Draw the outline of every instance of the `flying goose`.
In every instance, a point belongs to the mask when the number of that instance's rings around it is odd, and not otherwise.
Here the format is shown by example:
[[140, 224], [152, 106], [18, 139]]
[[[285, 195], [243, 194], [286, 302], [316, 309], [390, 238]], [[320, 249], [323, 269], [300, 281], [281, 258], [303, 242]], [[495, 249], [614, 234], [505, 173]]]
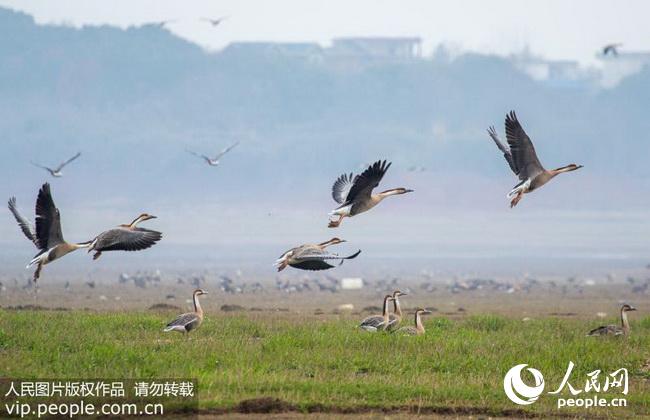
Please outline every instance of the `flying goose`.
[[329, 246], [334, 245], [347, 241], [335, 237], [325, 242], [317, 244], [306, 244], [295, 247], [285, 252], [275, 263], [279, 272], [289, 266], [300, 269], [316, 271], [329, 269], [335, 267], [329, 263], [328, 260], [340, 260], [340, 265], [347, 259], [355, 259], [361, 252], [361, 250], [347, 257], [342, 257], [336, 254], [330, 253], [325, 249]]
[[407, 326], [398, 329], [394, 332], [398, 334], [415, 335], [422, 335], [426, 332], [422, 323], [421, 315], [426, 314], [431, 314], [431, 311], [421, 308], [416, 310], [415, 315], [415, 326]]
[[203, 320], [203, 312], [199, 301], [198, 296], [206, 294], [208, 292], [200, 288], [193, 291], [193, 297], [194, 311], [182, 314], [166, 325], [163, 332], [175, 331], [183, 333], [187, 333], [199, 327]]
[[81, 152], [78, 152], [78, 153], [66, 161], [65, 161], [60, 164], [55, 168], [51, 168], [32, 162], [31, 162], [34, 166], [38, 167], [47, 171], [54, 177], [61, 177], [63, 176], [62, 169], [67, 165], [76, 159], [81, 155]]
[[225, 20], [229, 17], [227, 16], [223, 16], [216, 19], [208, 18], [202, 18], [201, 20], [209, 23], [214, 27], [218, 26], [219, 25]]
[[546, 170], [539, 161], [532, 142], [520, 124], [514, 111], [512, 111], [506, 115], [505, 124], [505, 129], [507, 141], [509, 147], [507, 147], [500, 141], [496, 131], [492, 125], [488, 130], [488, 133], [503, 154], [511, 169], [518, 177], [521, 181], [509, 192], [507, 196], [511, 201], [511, 208], [515, 206], [522, 199], [523, 195], [539, 188], [561, 173], [574, 171], [583, 167], [582, 165], [570, 164], [566, 166], [551, 170]]
[[392, 299], [393, 303], [393, 313], [389, 315], [389, 322], [386, 327], [386, 330], [391, 331], [396, 330], [399, 326], [401, 322], [403, 313], [402, 315], [401, 307], [399, 301], [399, 296], [405, 296], [408, 294], [395, 289], [392, 296], [394, 298]]
[[385, 330], [390, 321], [388, 310], [388, 303], [394, 299], [391, 295], [385, 295], [383, 302], [382, 311], [382, 315], [375, 315], [364, 318], [358, 327], [366, 331], [373, 332], [381, 331]]
[[218, 166], [220, 163], [220, 159], [227, 153], [239, 144], [239, 142], [237, 142], [225, 148], [218, 154], [213, 158], [203, 154], [199, 154], [193, 151], [185, 149], [187, 152], [191, 154], [204, 160], [208, 165], [213, 166]]
[[636, 308], [628, 304], [624, 304], [621, 308], [620, 312], [621, 322], [621, 326], [613, 325], [601, 326], [590, 331], [586, 336], [599, 336], [612, 335], [616, 336], [623, 335], [629, 335], [630, 331], [629, 322], [627, 316], [627, 312], [632, 311], [636, 311]]
[[36, 203], [36, 213], [35, 230], [32, 226], [17, 210], [14, 196], [9, 201], [9, 208], [25, 236], [36, 245], [40, 251], [28, 264], [27, 268], [36, 265], [37, 267], [34, 273], [33, 280], [37, 282], [43, 266], [63, 256], [80, 248], [85, 248], [90, 246], [90, 242], [76, 243], [69, 243], [64, 240], [61, 227], [60, 213], [52, 198], [49, 184], [45, 182], [39, 191]]
[[88, 252], [95, 251], [93, 258], [95, 260], [99, 258], [104, 251], [114, 251], [118, 250], [125, 251], [137, 251], [146, 249], [152, 246], [162, 238], [162, 233], [156, 231], [138, 227], [136, 225], [141, 222], [157, 218], [144, 212], [129, 224], [122, 224], [115, 228], [105, 231], [101, 233], [91, 241]]
[[333, 228], [340, 225], [344, 217], [351, 217], [369, 210], [378, 204], [385, 198], [389, 196], [408, 193], [414, 191], [406, 188], [396, 188], [373, 194], [373, 189], [377, 187], [391, 164], [380, 160], [371, 165], [362, 173], [353, 177], [353, 173], [341, 175], [334, 183], [332, 189], [332, 196], [335, 201], [341, 205], [328, 214], [331, 216], [339, 216], [338, 220], [330, 220], [328, 227]]
[[602, 50], [602, 56], [606, 56], [610, 54], [614, 56], [618, 56], [618, 48], [622, 46], [622, 44], [620, 43], [611, 43], [613, 44], [608, 44], [603, 47]]

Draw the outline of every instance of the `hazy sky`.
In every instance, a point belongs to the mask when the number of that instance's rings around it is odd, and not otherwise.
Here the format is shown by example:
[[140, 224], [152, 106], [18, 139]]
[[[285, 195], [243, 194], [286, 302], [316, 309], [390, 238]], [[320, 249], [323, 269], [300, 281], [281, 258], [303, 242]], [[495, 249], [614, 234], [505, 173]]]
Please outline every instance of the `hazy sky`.
[[[155, 20], [178, 19], [168, 27], [178, 35], [211, 49], [217, 49], [235, 40], [314, 41], [326, 44], [334, 37], [349, 36], [421, 36], [425, 42], [425, 53], [429, 53], [435, 45], [441, 43], [458, 50], [474, 50], [502, 54], [520, 51], [527, 45], [532, 52], [554, 59], [577, 59], [584, 63], [593, 63], [595, 54], [602, 45], [611, 42], [622, 42], [627, 50], [650, 50], [650, 1], [574, 0], [491, 0], [432, 1], [420, 0], [387, 1], [383, 0], [276, 0], [272, 1], [234, 0], [207, 1], [171, 0], [0, 0], [0, 4], [33, 15], [38, 23], [63, 23], [79, 26], [86, 24], [109, 24], [123, 27]], [[219, 16], [230, 16], [219, 28], [213, 28], [198, 18]]]

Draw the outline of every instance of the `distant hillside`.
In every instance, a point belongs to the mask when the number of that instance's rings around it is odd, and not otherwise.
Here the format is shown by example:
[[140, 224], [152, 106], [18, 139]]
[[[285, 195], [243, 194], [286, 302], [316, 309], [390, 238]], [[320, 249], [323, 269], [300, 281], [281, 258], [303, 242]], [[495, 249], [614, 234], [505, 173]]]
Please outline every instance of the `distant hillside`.
[[[449, 61], [444, 55], [405, 63], [368, 66], [353, 72], [344, 72], [299, 57], [226, 50], [211, 54], [152, 25], [138, 28], [39, 26], [27, 15], [0, 8], [0, 176], [11, 181], [0, 184], [0, 198], [17, 193], [28, 208], [46, 174], [28, 163], [32, 160], [52, 165], [81, 150], [84, 156], [65, 170], [67, 176], [54, 182], [58, 192], [75, 210], [94, 208], [98, 215], [109, 211], [132, 212], [143, 205], [190, 206], [199, 216], [203, 205], [220, 205], [283, 208], [319, 208], [326, 212], [332, 204], [328, 190], [335, 176], [381, 157], [395, 161], [388, 184], [409, 182], [420, 186], [421, 200], [438, 207], [476, 208], [487, 196], [500, 206], [505, 204], [503, 196], [516, 181], [484, 130], [493, 124], [502, 132], [505, 112], [515, 108], [549, 168], [574, 162], [586, 165], [580, 174], [552, 188], [537, 206], [570, 206], [592, 209], [644, 208], [648, 203], [650, 108], [650, 69], [628, 79], [613, 90], [563, 89], [536, 82], [517, 70], [509, 60], [470, 53]], [[212, 155], [235, 140], [243, 141], [216, 169], [206, 167], [183, 150], [188, 148]], [[429, 169], [419, 175], [406, 173], [406, 168], [416, 165]]]

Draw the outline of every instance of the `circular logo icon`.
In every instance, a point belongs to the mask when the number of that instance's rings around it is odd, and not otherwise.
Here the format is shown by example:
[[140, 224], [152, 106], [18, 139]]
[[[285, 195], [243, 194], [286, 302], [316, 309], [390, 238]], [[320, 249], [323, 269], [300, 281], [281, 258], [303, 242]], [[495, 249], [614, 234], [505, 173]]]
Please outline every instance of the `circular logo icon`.
[[504, 378], [504, 390], [509, 399], [515, 403], [521, 405], [528, 405], [535, 402], [543, 391], [544, 387], [544, 378], [539, 370], [532, 368], [527, 368], [528, 371], [534, 376], [535, 386], [529, 386], [525, 384], [521, 378], [521, 371], [529, 365], [525, 364], [519, 364], [510, 369], [506, 374]]

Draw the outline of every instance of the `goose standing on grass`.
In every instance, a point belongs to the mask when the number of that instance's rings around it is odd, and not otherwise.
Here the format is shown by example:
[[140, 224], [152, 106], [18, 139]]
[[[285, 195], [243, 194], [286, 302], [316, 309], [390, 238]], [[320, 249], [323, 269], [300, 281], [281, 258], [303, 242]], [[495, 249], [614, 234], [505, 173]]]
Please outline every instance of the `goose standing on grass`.
[[547, 170], [543, 167], [538, 158], [532, 142], [520, 124], [514, 111], [506, 115], [505, 124], [505, 129], [508, 147], [501, 142], [494, 127], [488, 128], [488, 133], [498, 147], [502, 152], [511, 169], [518, 177], [521, 182], [510, 191], [507, 196], [511, 201], [511, 208], [515, 206], [522, 199], [523, 195], [539, 188], [561, 173], [574, 171], [583, 167], [582, 165], [570, 164], [566, 166], [551, 170]]
[[426, 314], [431, 314], [431, 311], [421, 308], [416, 310], [415, 315], [415, 326], [407, 326], [398, 329], [394, 332], [398, 334], [413, 335], [421, 335], [425, 334], [425, 330], [421, 319], [421, 315]]
[[339, 266], [346, 260], [355, 258], [362, 252], [359, 250], [350, 256], [342, 257], [337, 254], [330, 253], [325, 249], [329, 246], [342, 243], [347, 241], [337, 238], [333, 238], [328, 241], [318, 244], [304, 244], [286, 251], [275, 263], [279, 272], [289, 266], [300, 269], [313, 271], [329, 269], [335, 267], [328, 262], [330, 260], [340, 260]]
[[60, 164], [55, 168], [51, 168], [32, 162], [31, 162], [34, 166], [38, 167], [47, 171], [54, 177], [61, 177], [63, 176], [62, 169], [67, 165], [76, 159], [81, 156], [81, 152], [78, 152], [78, 153], [66, 161], [65, 161]]
[[198, 296], [206, 294], [208, 293], [202, 289], [196, 289], [193, 293], [193, 297], [194, 311], [182, 314], [172, 321], [164, 328], [163, 332], [175, 331], [183, 333], [187, 333], [199, 327], [203, 320], [203, 311], [199, 301]]
[[96, 238], [91, 241], [88, 252], [95, 251], [93, 258], [95, 260], [99, 258], [104, 251], [137, 251], [146, 249], [152, 246], [162, 238], [162, 233], [157, 231], [137, 227], [137, 223], [157, 218], [144, 212], [129, 224], [124, 224], [101, 233]]
[[367, 211], [371, 209], [381, 202], [384, 198], [395, 195], [399, 195], [411, 192], [414, 190], [403, 188], [396, 188], [373, 194], [373, 189], [377, 187], [388, 169], [392, 164], [385, 161], [378, 161], [371, 165], [362, 173], [353, 177], [353, 173], [341, 175], [334, 183], [332, 189], [332, 196], [335, 201], [341, 205], [328, 214], [331, 216], [338, 216], [338, 220], [330, 220], [328, 227], [333, 228], [338, 227], [341, 223], [344, 217], [351, 217]]
[[399, 296], [406, 296], [407, 294], [397, 290], [394, 291], [392, 296], [393, 306], [394, 311], [389, 317], [389, 322], [386, 327], [386, 330], [391, 331], [396, 330], [399, 326], [401, 322], [403, 313], [402, 315], [401, 307], [399, 301]]
[[36, 265], [37, 267], [34, 273], [33, 279], [36, 283], [40, 275], [43, 266], [48, 264], [53, 261], [62, 257], [69, 253], [81, 248], [86, 248], [90, 246], [90, 242], [76, 243], [69, 243], [64, 240], [61, 227], [60, 213], [53, 200], [49, 184], [45, 182], [39, 191], [36, 203], [36, 215], [35, 230], [31, 225], [17, 210], [14, 197], [9, 200], [9, 208], [27, 238], [35, 244], [40, 251], [30, 262], [27, 268]]
[[376, 315], [370, 316], [366, 318], [360, 323], [359, 327], [365, 331], [374, 332], [381, 331], [385, 330], [390, 321], [389, 313], [388, 308], [388, 303], [394, 298], [390, 295], [386, 295], [384, 298], [382, 310], [382, 315]]
[[630, 331], [629, 322], [627, 316], [627, 312], [632, 311], [636, 311], [636, 308], [628, 304], [624, 304], [621, 308], [620, 313], [621, 322], [621, 326], [613, 325], [601, 326], [590, 331], [586, 336], [600, 336], [611, 335], [615, 336], [624, 335], [629, 335]]
[[218, 166], [220, 163], [220, 159], [227, 153], [239, 144], [238, 141], [222, 150], [220, 153], [213, 158], [203, 154], [199, 154], [190, 150], [185, 150], [189, 153], [204, 160], [208, 165], [213, 166]]

